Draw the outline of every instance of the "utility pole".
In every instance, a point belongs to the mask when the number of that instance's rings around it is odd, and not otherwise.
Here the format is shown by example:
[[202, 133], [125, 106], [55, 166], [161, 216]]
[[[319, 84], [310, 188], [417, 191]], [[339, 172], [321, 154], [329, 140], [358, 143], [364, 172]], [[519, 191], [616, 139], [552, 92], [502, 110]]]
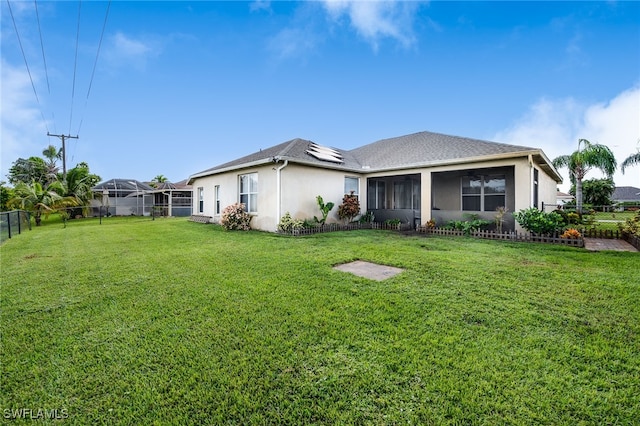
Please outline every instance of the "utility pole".
[[63, 171], [63, 180], [67, 181], [66, 180], [66, 156], [65, 139], [79, 139], [78, 135], [74, 136], [61, 134], [62, 135], [50, 134], [48, 131], [47, 136], [51, 136], [60, 138], [62, 142], [62, 149]]

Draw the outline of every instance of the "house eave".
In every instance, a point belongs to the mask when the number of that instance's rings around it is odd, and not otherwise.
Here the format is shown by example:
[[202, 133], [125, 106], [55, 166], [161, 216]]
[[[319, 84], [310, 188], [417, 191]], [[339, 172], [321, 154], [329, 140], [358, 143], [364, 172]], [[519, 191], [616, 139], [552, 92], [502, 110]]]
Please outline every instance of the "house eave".
[[427, 161], [383, 167], [376, 167], [363, 165], [359, 167], [347, 166], [340, 163], [320, 163], [295, 157], [284, 156], [272, 157], [222, 168], [214, 169], [194, 174], [189, 177], [188, 184], [192, 185], [195, 179], [263, 165], [288, 160], [290, 164], [297, 164], [310, 167], [341, 171], [363, 175], [374, 173], [398, 171], [404, 170], [447, 166], [460, 165], [503, 160], [515, 158], [524, 158], [531, 156], [539, 166], [554, 178], [558, 183], [562, 183], [562, 178], [552, 164], [541, 150], [534, 149], [530, 150], [452, 159], [443, 160]]
[[506, 153], [487, 155], [452, 159], [429, 161], [375, 168], [371, 167], [365, 170], [357, 170], [363, 174], [385, 172], [413, 169], [438, 167], [458, 165], [463, 165], [484, 162], [497, 161], [515, 158], [525, 158], [531, 155], [537, 159], [537, 163], [546, 171], [552, 175], [558, 182], [562, 182], [562, 178], [548, 160], [542, 151], [538, 150], [530, 150], [528, 151], [522, 151]]
[[266, 158], [254, 161], [231, 166], [223, 168], [213, 169], [197, 173], [189, 177], [187, 184], [192, 185], [195, 179], [219, 174], [231, 171], [244, 169], [258, 166], [274, 162], [273, 158]]

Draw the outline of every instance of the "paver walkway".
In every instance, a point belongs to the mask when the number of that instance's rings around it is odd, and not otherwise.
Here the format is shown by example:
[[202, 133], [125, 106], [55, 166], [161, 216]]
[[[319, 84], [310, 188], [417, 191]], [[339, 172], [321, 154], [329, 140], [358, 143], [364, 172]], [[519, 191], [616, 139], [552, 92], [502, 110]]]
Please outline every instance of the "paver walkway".
[[589, 238], [584, 238], [585, 249], [592, 251], [600, 251], [607, 250], [616, 251], [620, 251], [639, 252], [636, 248], [627, 242], [623, 240], [619, 239], [611, 239]]

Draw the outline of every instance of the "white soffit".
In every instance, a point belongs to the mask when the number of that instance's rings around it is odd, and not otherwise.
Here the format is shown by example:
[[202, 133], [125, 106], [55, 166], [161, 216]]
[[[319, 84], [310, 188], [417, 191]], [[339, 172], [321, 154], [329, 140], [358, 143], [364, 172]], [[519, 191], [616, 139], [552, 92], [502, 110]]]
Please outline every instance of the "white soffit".
[[323, 146], [313, 143], [311, 143], [306, 151], [306, 153], [320, 160], [325, 161], [337, 163], [343, 163], [343, 158], [340, 153], [336, 150], [328, 147]]

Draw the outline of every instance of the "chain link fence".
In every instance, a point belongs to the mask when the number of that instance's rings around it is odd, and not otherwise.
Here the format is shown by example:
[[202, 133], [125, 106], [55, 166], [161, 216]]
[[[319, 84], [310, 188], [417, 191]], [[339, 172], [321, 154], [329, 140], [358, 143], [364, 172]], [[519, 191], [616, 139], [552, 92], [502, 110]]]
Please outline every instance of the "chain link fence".
[[27, 229], [31, 230], [31, 224], [29, 212], [22, 210], [13, 210], [15, 211], [4, 212], [0, 212], [0, 243], [2, 243], [8, 239], [23, 232], [23, 231]]

